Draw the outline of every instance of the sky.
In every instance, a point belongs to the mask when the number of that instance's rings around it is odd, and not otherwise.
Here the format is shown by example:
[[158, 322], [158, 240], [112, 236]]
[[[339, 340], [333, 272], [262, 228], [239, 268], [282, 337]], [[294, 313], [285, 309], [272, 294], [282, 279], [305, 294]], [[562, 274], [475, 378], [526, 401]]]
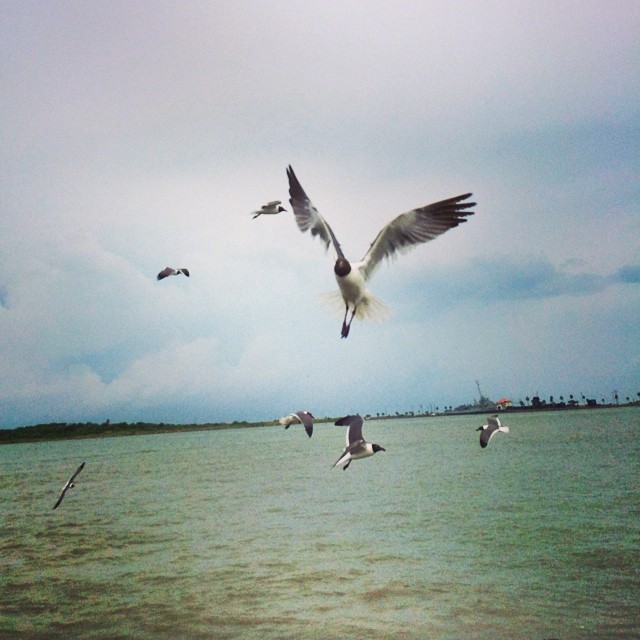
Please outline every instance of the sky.
[[[191, 423], [271, 420], [302, 408], [320, 416], [429, 410], [473, 402], [481, 392], [491, 398], [557, 397], [637, 398], [640, 386], [640, 6], [635, 0], [359, 1], [70, 1], [5, 0], [0, 5], [0, 183], [0, 428], [49, 422], [104, 421]], [[288, 200], [288, 164], [353, 261], [361, 259], [378, 231], [397, 214], [442, 199], [473, 191], [475, 214], [464, 224], [378, 268], [368, 286], [391, 309], [384, 323], [354, 322], [348, 339], [340, 340], [341, 319], [325, 310], [320, 294], [336, 289], [332, 252], [296, 226]], [[253, 220], [249, 212], [278, 198], [288, 211]], [[155, 278], [166, 265], [189, 268], [192, 277]]]

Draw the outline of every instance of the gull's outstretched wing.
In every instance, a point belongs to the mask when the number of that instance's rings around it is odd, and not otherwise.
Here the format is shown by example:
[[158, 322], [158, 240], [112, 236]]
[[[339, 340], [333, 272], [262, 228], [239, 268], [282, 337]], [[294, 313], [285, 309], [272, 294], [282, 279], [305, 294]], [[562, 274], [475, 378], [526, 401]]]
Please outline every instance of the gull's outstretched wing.
[[482, 448], [486, 448], [494, 435], [499, 430], [490, 426], [483, 430], [480, 435], [480, 444]]
[[344, 258], [344, 255], [336, 238], [331, 228], [311, 202], [297, 178], [291, 166], [288, 166], [287, 173], [289, 184], [290, 202], [294, 213], [297, 225], [302, 232], [310, 231], [313, 237], [318, 235], [325, 244], [327, 249], [332, 242], [338, 258]]
[[390, 258], [397, 252], [404, 252], [419, 244], [427, 242], [466, 221], [466, 217], [475, 213], [467, 210], [477, 204], [462, 202], [473, 194], [469, 193], [424, 206], [399, 215], [380, 231], [362, 260], [361, 271], [366, 280], [370, 277], [383, 258]]
[[304, 427], [306, 432], [309, 437], [311, 437], [313, 432], [313, 416], [310, 412], [306, 411], [299, 411], [295, 413], [295, 414]]
[[83, 469], [85, 465], [85, 461], [84, 463], [83, 461], [71, 477], [68, 482], [69, 484], [73, 483], [78, 475]]
[[351, 445], [363, 440], [362, 432], [363, 420], [359, 414], [342, 417], [336, 421], [334, 425], [343, 426], [348, 426], [349, 428], [346, 435], [346, 446], [348, 450]]
[[65, 485], [65, 486], [62, 490], [58, 499], [53, 508], [54, 511], [61, 503], [68, 489], [68, 485]]
[[170, 267], [165, 267], [165, 269], [164, 269], [157, 274], [157, 280], [160, 280], [169, 276], [175, 274], [175, 269], [174, 269]]

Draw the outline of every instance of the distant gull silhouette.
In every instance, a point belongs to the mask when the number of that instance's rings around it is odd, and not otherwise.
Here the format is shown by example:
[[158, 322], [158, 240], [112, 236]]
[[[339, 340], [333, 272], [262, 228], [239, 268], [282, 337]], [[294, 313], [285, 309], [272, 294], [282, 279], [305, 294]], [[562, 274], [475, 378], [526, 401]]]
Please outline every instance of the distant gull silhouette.
[[283, 425], [286, 430], [293, 424], [299, 423], [303, 425], [308, 436], [311, 437], [313, 430], [313, 424], [314, 416], [309, 411], [304, 410], [300, 411], [297, 411], [279, 419], [279, 423]]
[[[414, 209], [398, 216], [381, 229], [361, 261], [353, 264], [347, 260], [333, 231], [311, 202], [290, 165], [287, 169], [289, 185], [290, 200], [298, 227], [303, 232], [310, 231], [313, 236], [319, 236], [328, 248], [332, 243], [337, 255], [334, 272], [340, 291], [337, 300], [341, 297], [344, 308], [344, 317], [341, 332], [342, 339], [348, 337], [351, 323], [354, 317], [361, 319], [383, 319], [388, 313], [384, 304], [367, 290], [366, 284], [383, 258], [390, 258], [398, 252], [404, 252], [418, 244], [427, 242], [466, 221], [467, 216], [473, 215], [474, 211], [466, 211], [476, 204], [463, 202], [473, 194], [469, 193]], [[351, 318], [347, 321], [350, 310]]]
[[490, 416], [487, 418], [488, 424], [482, 425], [477, 428], [476, 431], [481, 431], [480, 438], [480, 446], [483, 448], [487, 447], [493, 435], [497, 432], [509, 433], [509, 427], [501, 425], [499, 418], [496, 416]]
[[334, 425], [345, 426], [349, 427], [346, 437], [346, 447], [341, 455], [332, 467], [343, 465], [343, 471], [348, 468], [352, 460], [355, 460], [371, 456], [380, 451], [387, 451], [379, 445], [366, 442], [362, 436], [363, 418], [358, 414], [343, 417], [336, 421]]
[[164, 267], [166, 268], [159, 272], [157, 276], [157, 280], [161, 280], [167, 277], [181, 274], [181, 273], [188, 277], [190, 276], [189, 270], [186, 268], [182, 268], [176, 269], [169, 267]]
[[253, 215], [253, 219], [254, 219], [261, 215], [274, 215], [287, 210], [281, 206], [281, 201], [272, 201], [260, 207], [262, 209], [251, 212]]
[[81, 472], [85, 465], [85, 462], [84, 461], [77, 469], [67, 482], [63, 487], [60, 494], [58, 499], [53, 508], [54, 510], [60, 505], [66, 494], [68, 490], [75, 486], [74, 481], [78, 474]]

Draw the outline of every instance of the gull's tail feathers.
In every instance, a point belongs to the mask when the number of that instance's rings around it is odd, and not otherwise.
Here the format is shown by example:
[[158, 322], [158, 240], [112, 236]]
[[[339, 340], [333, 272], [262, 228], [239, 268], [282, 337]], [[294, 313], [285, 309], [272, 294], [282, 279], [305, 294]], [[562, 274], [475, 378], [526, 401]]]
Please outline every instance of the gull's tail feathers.
[[343, 319], [345, 304], [339, 291], [340, 290], [332, 290], [317, 295], [317, 298], [322, 305], [333, 315], [339, 319]]
[[372, 295], [370, 292], [366, 291], [365, 295], [358, 305], [356, 312], [356, 318], [360, 320], [365, 320], [375, 322], [382, 322], [388, 319], [391, 314], [388, 308], [382, 300]]
[[[388, 319], [392, 314], [384, 302], [367, 291], [365, 295], [358, 305], [356, 312], [356, 318], [363, 321], [382, 322]], [[330, 313], [340, 319], [344, 317], [345, 303], [339, 290], [333, 290], [317, 295], [318, 299]]]

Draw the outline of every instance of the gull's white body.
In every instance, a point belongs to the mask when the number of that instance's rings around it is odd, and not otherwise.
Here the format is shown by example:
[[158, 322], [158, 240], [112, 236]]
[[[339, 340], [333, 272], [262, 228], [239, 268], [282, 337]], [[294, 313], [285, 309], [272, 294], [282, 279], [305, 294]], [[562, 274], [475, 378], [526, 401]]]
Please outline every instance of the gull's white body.
[[355, 460], [365, 458], [374, 455], [373, 444], [365, 442], [356, 447], [352, 447], [351, 450], [343, 452], [342, 456], [336, 461], [333, 466], [341, 466], [345, 465], [352, 460]]
[[368, 292], [366, 288], [365, 279], [361, 269], [363, 262], [352, 264], [352, 271], [344, 276], [335, 275], [336, 280], [340, 290], [341, 295], [345, 303], [353, 309], [360, 305], [368, 296]]
[[352, 270], [346, 276], [340, 276], [334, 273], [338, 289], [320, 295], [321, 300], [335, 315], [342, 317], [346, 309], [360, 320], [379, 322], [386, 320], [390, 316], [390, 311], [383, 301], [373, 295], [366, 285], [366, 279], [362, 270], [363, 262], [351, 264]]

